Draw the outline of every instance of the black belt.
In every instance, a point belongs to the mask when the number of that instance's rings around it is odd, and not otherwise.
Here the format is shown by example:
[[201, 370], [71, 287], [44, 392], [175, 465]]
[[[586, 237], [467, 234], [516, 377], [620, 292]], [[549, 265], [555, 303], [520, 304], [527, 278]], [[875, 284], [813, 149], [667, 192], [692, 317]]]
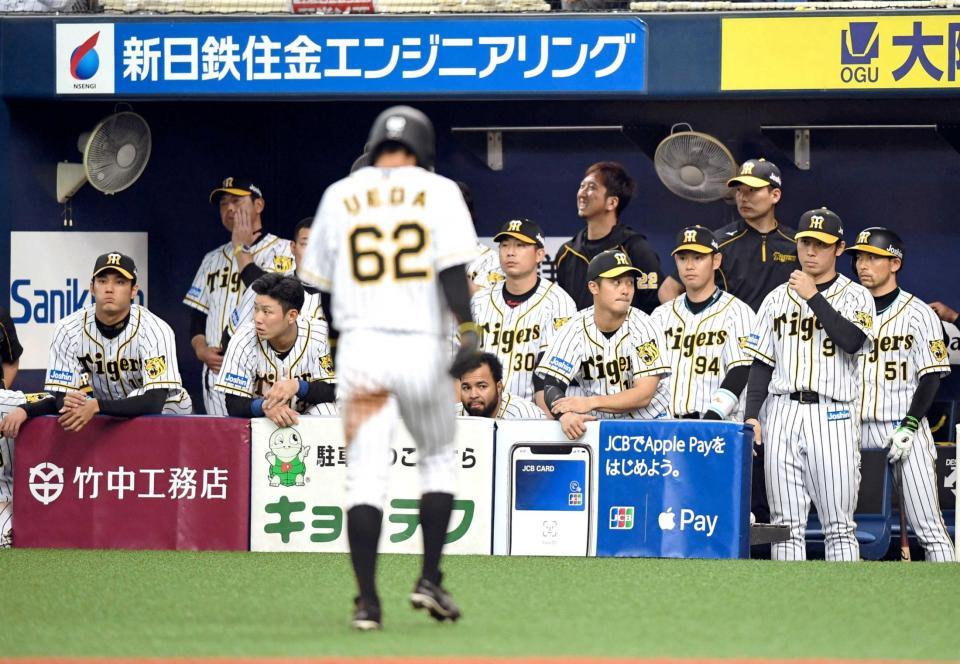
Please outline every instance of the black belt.
[[680, 419], [701, 419], [701, 414], [698, 412], [691, 412], [693, 413], [688, 413], [680, 416]]
[[800, 402], [802, 404], [812, 404], [819, 403], [820, 398], [817, 392], [810, 391], [800, 391], [789, 394], [789, 399]]

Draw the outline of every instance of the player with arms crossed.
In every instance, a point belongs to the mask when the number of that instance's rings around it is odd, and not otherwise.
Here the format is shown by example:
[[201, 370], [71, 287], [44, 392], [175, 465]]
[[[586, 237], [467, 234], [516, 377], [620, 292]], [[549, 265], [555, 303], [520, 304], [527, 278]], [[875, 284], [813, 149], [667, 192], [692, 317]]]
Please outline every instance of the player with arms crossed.
[[[55, 394], [55, 399], [44, 399], [15, 408], [3, 421], [2, 435], [15, 436], [21, 423], [29, 417], [60, 413], [59, 423], [68, 431], [80, 431], [98, 414], [126, 417], [154, 414], [192, 414], [192, 403], [182, 384], [178, 368], [174, 335], [169, 325], [144, 307], [132, 303], [138, 292], [136, 267], [132, 258], [117, 252], [111, 252], [97, 257], [90, 289], [96, 302], [58, 321], [53, 334], [44, 389]], [[89, 381], [92, 398], [82, 391]]]
[[[754, 426], [756, 444], [765, 444], [764, 467], [772, 524], [788, 524], [791, 539], [771, 546], [771, 557], [776, 560], [802, 560], [806, 558], [805, 531], [812, 498], [825, 532], [825, 559], [832, 561], [859, 561], [859, 549], [853, 517], [859, 489], [859, 418], [856, 411], [859, 382], [856, 355], [874, 339], [874, 302], [868, 291], [836, 271], [836, 260], [844, 250], [842, 221], [834, 212], [822, 207], [802, 214], [796, 237], [801, 270], [793, 271], [788, 282], [776, 288], [765, 298], [756, 317], [747, 350], [754, 359], [748, 383], [745, 422]], [[762, 431], [758, 416], [770, 393]]]
[[304, 300], [304, 289], [297, 278], [269, 272], [256, 280], [250, 287], [256, 295], [253, 319], [241, 324], [229, 346], [215, 388], [225, 393], [228, 412], [233, 417], [268, 417], [279, 427], [289, 426], [299, 421], [298, 415], [335, 415], [335, 389], [331, 357], [327, 343], [327, 325], [325, 321], [299, 316]]
[[222, 334], [245, 289], [265, 271], [288, 272], [294, 268], [289, 242], [263, 230], [261, 215], [266, 205], [260, 188], [247, 179], [228, 177], [209, 196], [210, 203], [218, 206], [222, 224], [231, 234], [231, 241], [207, 252], [182, 303], [193, 309], [190, 326], [191, 344], [198, 360], [203, 363], [202, 382], [204, 404], [207, 415], [227, 415], [223, 392], [213, 389], [223, 361]]
[[687, 293], [657, 308], [652, 315], [655, 324], [664, 331], [666, 344], [664, 353], [671, 366], [671, 411], [676, 418], [742, 419], [743, 403], [740, 397], [747, 382], [752, 359], [745, 351], [754, 313], [744, 302], [715, 286], [715, 274], [723, 258], [714, 235], [703, 226], [692, 226], [679, 231], [673, 253], [679, 277]]
[[875, 299], [877, 314], [875, 323], [876, 337], [871, 348], [865, 349], [859, 356], [862, 379], [860, 414], [862, 421], [861, 445], [863, 449], [889, 449], [888, 457], [895, 466], [907, 520], [922, 544], [928, 561], [955, 562], [955, 552], [940, 512], [934, 468], [936, 457], [933, 437], [926, 415], [939, 387], [941, 378], [951, 372], [940, 322], [932, 309], [922, 301], [898, 287], [897, 276], [902, 268], [903, 244], [899, 236], [887, 228], [873, 227], [860, 232], [852, 249], [854, 266], [861, 284], [868, 288]]
[[[663, 352], [665, 345], [662, 331], [646, 313], [632, 307], [635, 275], [639, 270], [632, 266], [626, 253], [618, 250], [608, 250], [599, 254], [590, 261], [586, 276], [594, 305], [581, 311], [565, 324], [546, 349], [536, 372], [544, 379], [544, 399], [549, 410], [560, 422], [565, 435], [572, 440], [581, 437], [585, 431], [585, 422], [597, 419], [655, 419], [669, 416], [669, 389], [664, 379], [672, 373]], [[565, 396], [573, 378], [578, 381], [586, 396]]]
[[571, 297], [559, 286], [539, 276], [539, 267], [544, 258], [543, 237], [539, 224], [527, 219], [515, 219], [505, 223], [493, 240], [499, 244], [500, 265], [507, 279], [476, 293], [471, 302], [473, 316], [483, 331], [484, 350], [497, 356], [504, 369], [504, 387], [506, 392], [529, 401], [542, 402], [542, 385], [534, 373], [543, 348], [547, 346], [557, 332], [578, 310]]
[[434, 159], [434, 133], [431, 121], [419, 110], [399, 105], [382, 112], [373, 123], [368, 143], [373, 164], [329, 186], [321, 201], [299, 276], [332, 296], [330, 325], [340, 330], [337, 354], [338, 387], [348, 449], [347, 482], [347, 528], [351, 557], [359, 588], [352, 627], [364, 630], [381, 628], [382, 616], [375, 580], [376, 557], [389, 471], [391, 441], [399, 414], [417, 444], [422, 493], [420, 511], [424, 550], [422, 574], [409, 598], [415, 608], [427, 610], [438, 621], [459, 619], [460, 611], [441, 583], [440, 560], [452, 507], [456, 475], [453, 445], [455, 421], [446, 364], [449, 331], [443, 316], [445, 304], [458, 319], [461, 345], [449, 375], [460, 376], [467, 361], [478, 354], [479, 334], [470, 314], [470, 297], [465, 266], [476, 254], [477, 239], [461, 193], [454, 182], [430, 172]]

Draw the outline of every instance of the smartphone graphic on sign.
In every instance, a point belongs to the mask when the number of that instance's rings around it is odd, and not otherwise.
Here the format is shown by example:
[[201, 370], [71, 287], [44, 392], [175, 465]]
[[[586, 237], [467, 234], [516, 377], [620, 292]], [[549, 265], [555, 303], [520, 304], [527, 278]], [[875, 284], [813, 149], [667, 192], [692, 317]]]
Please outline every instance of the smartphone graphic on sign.
[[589, 447], [581, 445], [540, 445], [529, 443], [518, 443], [511, 448], [511, 501], [508, 552], [512, 555], [586, 556], [589, 547], [590, 483], [592, 459]]

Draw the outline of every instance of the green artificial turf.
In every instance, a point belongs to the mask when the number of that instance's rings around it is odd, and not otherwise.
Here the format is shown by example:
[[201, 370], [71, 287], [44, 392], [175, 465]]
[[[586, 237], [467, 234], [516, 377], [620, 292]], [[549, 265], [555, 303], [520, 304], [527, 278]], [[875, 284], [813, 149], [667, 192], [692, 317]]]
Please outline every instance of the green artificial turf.
[[534, 656], [840, 658], [955, 659], [960, 623], [960, 568], [956, 565], [881, 563], [841, 564], [779, 564], [766, 561], [729, 561], [451, 556], [445, 559], [446, 584], [461, 605], [465, 617], [456, 625], [439, 625], [407, 606], [406, 597], [417, 575], [419, 557], [394, 555], [381, 557], [379, 576], [386, 629], [380, 633], [353, 633], [348, 628], [354, 582], [346, 555], [33, 550], [0, 550], [0, 591], [2, 598], [0, 656], [375, 656]]

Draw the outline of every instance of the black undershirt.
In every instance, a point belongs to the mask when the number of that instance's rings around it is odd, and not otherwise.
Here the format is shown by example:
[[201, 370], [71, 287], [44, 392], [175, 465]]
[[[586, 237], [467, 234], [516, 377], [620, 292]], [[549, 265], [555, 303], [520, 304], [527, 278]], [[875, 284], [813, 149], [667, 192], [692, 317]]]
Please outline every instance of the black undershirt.
[[103, 337], [107, 339], [113, 339], [120, 335], [124, 330], [129, 322], [130, 316], [130, 312], [128, 311], [127, 315], [119, 322], [113, 325], [109, 325], [101, 321], [95, 317], [96, 326]]
[[694, 314], [698, 314], [716, 302], [721, 296], [723, 291], [717, 287], [711, 296], [705, 300], [698, 302], [693, 302], [687, 294], [684, 297], [687, 308]]
[[881, 296], [875, 297], [875, 305], [877, 314], [879, 314], [888, 308], [899, 295], [901, 291], [900, 292], [899, 286], [889, 293]]
[[506, 304], [511, 308], [515, 308], [532, 297], [540, 285], [540, 278], [538, 277], [533, 288], [522, 294], [517, 295], [508, 291], [506, 285], [503, 287], [503, 298]]

